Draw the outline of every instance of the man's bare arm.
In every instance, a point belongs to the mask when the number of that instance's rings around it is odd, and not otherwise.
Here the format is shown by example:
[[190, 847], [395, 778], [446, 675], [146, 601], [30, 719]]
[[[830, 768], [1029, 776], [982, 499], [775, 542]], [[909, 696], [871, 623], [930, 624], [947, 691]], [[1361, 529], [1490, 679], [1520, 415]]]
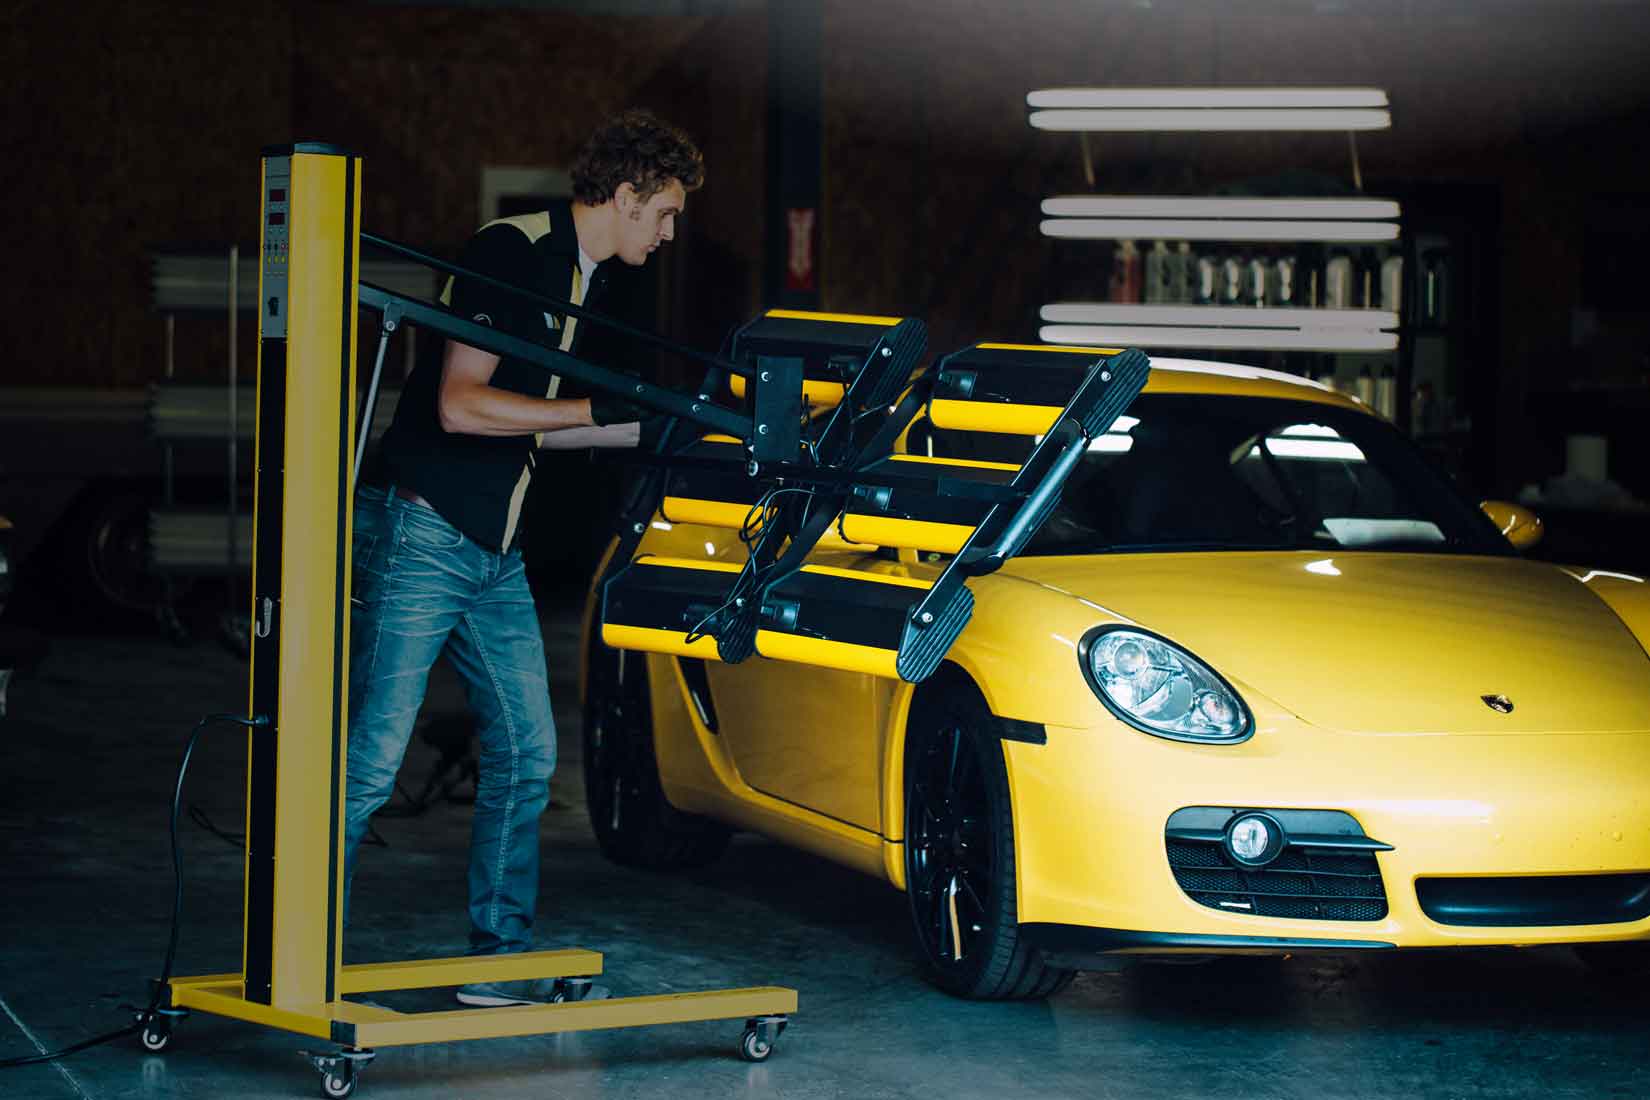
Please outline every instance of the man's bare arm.
[[540, 448], [547, 450], [570, 450], [588, 448], [633, 448], [640, 444], [640, 422], [632, 422], [591, 427], [562, 429], [543, 433], [540, 438]]
[[593, 426], [589, 399], [544, 399], [511, 392], [488, 385], [499, 361], [498, 356], [450, 339], [446, 344], [438, 393], [438, 419], [444, 432], [486, 436], [511, 436]]

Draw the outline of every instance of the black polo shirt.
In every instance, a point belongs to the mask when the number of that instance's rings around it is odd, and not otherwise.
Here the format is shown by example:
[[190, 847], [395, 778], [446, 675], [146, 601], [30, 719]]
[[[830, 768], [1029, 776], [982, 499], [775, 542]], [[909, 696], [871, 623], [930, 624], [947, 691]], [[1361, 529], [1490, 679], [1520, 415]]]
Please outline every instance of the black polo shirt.
[[[502, 437], [448, 433], [440, 427], [437, 404], [445, 340], [427, 340], [365, 480], [373, 484], [401, 486], [422, 496], [441, 515], [475, 542], [494, 550], [510, 547], [516, 540], [526, 490], [535, 466], [538, 439], [535, 433]], [[584, 287], [570, 201], [556, 201], [547, 211], [493, 221], [479, 230], [460, 253], [458, 265], [502, 281], [582, 304], [592, 301], [606, 281], [600, 265]], [[474, 280], [449, 280], [441, 299], [462, 316], [553, 348], [577, 354], [579, 321]], [[537, 397], [556, 397], [561, 378], [518, 359], [502, 358], [489, 382], [493, 387]]]

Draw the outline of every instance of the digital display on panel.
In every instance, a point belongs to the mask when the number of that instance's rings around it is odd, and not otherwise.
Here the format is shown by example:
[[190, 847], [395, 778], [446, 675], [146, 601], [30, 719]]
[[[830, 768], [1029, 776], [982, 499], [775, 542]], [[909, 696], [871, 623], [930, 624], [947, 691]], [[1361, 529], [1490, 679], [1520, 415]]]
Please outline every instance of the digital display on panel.
[[269, 192], [269, 202], [286, 202], [286, 193], [285, 189], [271, 189]]
[[268, 215], [268, 224], [273, 225], [283, 225], [285, 222], [285, 214], [282, 212], [273, 212]]

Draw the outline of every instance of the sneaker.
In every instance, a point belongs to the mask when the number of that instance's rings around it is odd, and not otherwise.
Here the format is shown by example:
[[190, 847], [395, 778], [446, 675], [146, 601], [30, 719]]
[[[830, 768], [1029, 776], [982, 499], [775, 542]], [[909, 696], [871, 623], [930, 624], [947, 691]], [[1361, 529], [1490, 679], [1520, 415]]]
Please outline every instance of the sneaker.
[[538, 979], [465, 984], [458, 988], [456, 995], [458, 1002], [468, 1005], [491, 1007], [556, 1003], [568, 1000], [604, 1000], [610, 995], [607, 987], [585, 982], [564, 982], [560, 979]]

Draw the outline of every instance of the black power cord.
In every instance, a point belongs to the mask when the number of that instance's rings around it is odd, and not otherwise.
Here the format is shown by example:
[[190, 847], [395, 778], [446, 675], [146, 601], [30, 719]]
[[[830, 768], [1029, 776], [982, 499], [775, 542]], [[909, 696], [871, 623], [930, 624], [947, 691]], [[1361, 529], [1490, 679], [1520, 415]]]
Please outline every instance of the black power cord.
[[193, 729], [186, 746], [178, 772], [170, 809], [170, 843], [174, 877], [174, 894], [168, 945], [160, 977], [154, 983], [147, 1008], [136, 1009], [136, 1021], [125, 1028], [81, 1041], [55, 1051], [25, 1057], [0, 1060], [0, 1069], [52, 1062], [97, 1045], [117, 1040], [144, 1030], [153, 1020], [167, 1014], [160, 1008], [160, 1001], [170, 979], [175, 958], [180, 926], [183, 885], [178, 832], [182, 790], [190, 761], [200, 734], [211, 725], [230, 724], [248, 728], [262, 728], [270, 725], [267, 716], [247, 718], [232, 714], [212, 714], [202, 718]]

